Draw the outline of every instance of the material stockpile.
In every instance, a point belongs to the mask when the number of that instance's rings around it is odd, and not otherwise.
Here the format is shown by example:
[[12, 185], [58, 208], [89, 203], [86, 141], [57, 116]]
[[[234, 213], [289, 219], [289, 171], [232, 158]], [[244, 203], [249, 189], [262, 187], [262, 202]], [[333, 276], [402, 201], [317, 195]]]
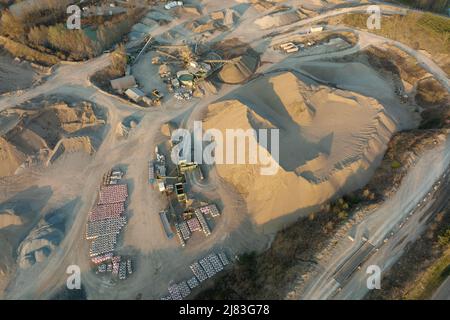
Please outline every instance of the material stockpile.
[[206, 273], [208, 277], [209, 278], [210, 278], [216, 274], [216, 272], [214, 268], [210, 262], [205, 258], [201, 258], [203, 259], [199, 260], [199, 263]]
[[175, 224], [176, 232], [177, 235], [180, 241], [182, 247], [184, 247], [186, 243], [182, 234], [180, 228], [178, 224]]
[[117, 242], [117, 238], [115, 234], [108, 234], [110, 235], [101, 236], [94, 239], [93, 240], [90, 245], [90, 256], [93, 257], [104, 254], [109, 253], [113, 251]]
[[[91, 240], [89, 254], [93, 263], [96, 264], [102, 263], [113, 258], [112, 269], [113, 274], [118, 274], [118, 265], [114, 262], [118, 258], [112, 256], [117, 244], [117, 236], [121, 230], [127, 223], [127, 219], [124, 214], [125, 210], [125, 202], [128, 195], [127, 184], [116, 184], [114, 185], [104, 185], [100, 187], [99, 198], [97, 205], [91, 211], [88, 216], [88, 221], [86, 227], [86, 239]], [[107, 173], [108, 179], [113, 178], [119, 181], [123, 176], [121, 170]]]
[[98, 205], [106, 204], [109, 204], [121, 202], [125, 202], [128, 195], [127, 185], [125, 184], [120, 184], [116, 185], [112, 185], [102, 186], [100, 190]]
[[125, 263], [125, 261], [121, 261], [123, 262], [120, 262], [119, 267], [119, 279], [121, 280], [125, 280], [127, 275], [126, 261]]
[[206, 236], [209, 236], [211, 233], [210, 229], [201, 211], [197, 209], [195, 210], [195, 214]]
[[91, 222], [87, 224], [86, 239], [93, 239], [100, 236], [110, 235], [111, 234], [115, 235], [119, 233], [122, 228], [126, 223], [126, 216], [121, 216], [121, 217], [102, 220]]
[[122, 215], [125, 210], [124, 204], [123, 202], [119, 202], [117, 203], [116, 203], [101, 205], [96, 206], [89, 214], [88, 216], [88, 220], [89, 222], [93, 222], [112, 218], [118, 218]]
[[164, 300], [180, 300], [186, 298], [190, 294], [191, 290], [195, 288], [200, 285], [200, 283], [215, 275], [217, 273], [223, 270], [225, 265], [230, 264], [224, 252], [220, 252], [218, 253], [211, 253], [205, 257], [191, 264], [190, 267], [194, 275], [186, 281], [183, 281], [177, 284], [172, 284], [168, 286], [169, 295], [160, 299]]
[[225, 266], [229, 264], [229, 261], [225, 253], [224, 252], [220, 252], [219, 251], [218, 256], [220, 260], [224, 267]]
[[201, 282], [205, 281], [208, 277], [208, 276], [201, 266], [198, 262], [194, 262], [190, 267], [190, 268], [198, 280]]
[[97, 256], [92, 258], [91, 261], [95, 264], [99, 264], [109, 260], [113, 257], [113, 254], [110, 252], [103, 255]]
[[187, 283], [190, 288], [191, 289], [192, 289], [196, 288], [199, 284], [199, 283], [198, 279], [194, 276], [192, 277], [191, 278], [187, 280]]
[[173, 301], [174, 300], [182, 300], [182, 297], [181, 293], [177, 284], [173, 284], [168, 287], [168, 289], [169, 293]]
[[216, 272], [219, 272], [223, 270], [223, 266], [216, 254], [212, 253], [211, 254], [207, 256], [208, 261], [210, 262]]
[[182, 222], [178, 224], [178, 229], [179, 227], [182, 236], [184, 240], [188, 240], [190, 238], [191, 234], [191, 233], [187, 224], [184, 220], [183, 222]]
[[202, 228], [198, 219], [199, 218], [194, 217], [190, 219], [186, 221], [186, 222], [188, 226], [190, 231], [193, 233], [193, 232], [202, 230]]
[[191, 292], [191, 290], [189, 286], [186, 281], [182, 281], [181, 283], [175, 284], [170, 285], [168, 288], [169, 293], [172, 300], [181, 300], [187, 297]]
[[119, 271], [120, 262], [121, 258], [120, 256], [116, 256], [112, 258], [112, 274], [114, 275], [118, 275]]
[[212, 217], [216, 217], [220, 215], [220, 213], [216, 205], [214, 204], [209, 204], [211, 205], [202, 206], [204, 207], [200, 207], [196, 210], [198, 210], [204, 214], [208, 214], [212, 216]]

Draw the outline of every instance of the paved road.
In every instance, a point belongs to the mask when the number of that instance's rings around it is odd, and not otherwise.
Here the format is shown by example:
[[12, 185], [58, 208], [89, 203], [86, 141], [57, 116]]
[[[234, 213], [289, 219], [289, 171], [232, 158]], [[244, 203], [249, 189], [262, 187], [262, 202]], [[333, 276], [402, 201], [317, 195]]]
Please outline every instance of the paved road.
[[447, 278], [434, 294], [432, 297], [433, 300], [450, 300], [450, 277], [447, 277]]

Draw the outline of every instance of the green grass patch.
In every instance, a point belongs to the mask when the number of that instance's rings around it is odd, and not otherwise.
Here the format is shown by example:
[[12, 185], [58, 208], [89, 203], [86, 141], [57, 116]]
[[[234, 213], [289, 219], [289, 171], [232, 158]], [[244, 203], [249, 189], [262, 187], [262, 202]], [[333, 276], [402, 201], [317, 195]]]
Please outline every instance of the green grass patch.
[[426, 272], [414, 289], [406, 295], [405, 299], [422, 300], [429, 299], [450, 274], [450, 250], [447, 250], [441, 258], [436, 261]]

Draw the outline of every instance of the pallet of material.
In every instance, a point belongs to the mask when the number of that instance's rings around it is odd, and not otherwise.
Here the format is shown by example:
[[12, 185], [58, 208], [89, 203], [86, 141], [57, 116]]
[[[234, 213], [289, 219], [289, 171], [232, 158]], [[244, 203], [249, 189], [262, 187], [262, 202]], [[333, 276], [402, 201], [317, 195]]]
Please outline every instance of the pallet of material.
[[211, 253], [211, 254], [207, 256], [208, 261], [210, 262], [216, 272], [219, 272], [223, 270], [223, 266], [219, 258], [213, 253]]
[[214, 204], [212, 204], [208, 206], [210, 211], [210, 213], [212, 217], [216, 217], [220, 215], [220, 213], [216, 205]]
[[191, 292], [191, 290], [186, 281], [181, 281], [183, 282], [178, 283], [178, 289], [183, 299], [187, 297]]
[[196, 209], [195, 212], [196, 217], [197, 217], [204, 232], [206, 236], [208, 236], [212, 233], [211, 232], [207, 223], [203, 215], [200, 211]]
[[126, 263], [127, 262], [124, 261], [120, 262], [119, 267], [119, 279], [121, 280], [125, 280], [127, 275], [126, 268]]
[[223, 252], [219, 252], [218, 255], [219, 259], [220, 259], [222, 264], [224, 265], [222, 266], [225, 266], [229, 264], [229, 261], [225, 253]]
[[116, 243], [117, 239], [115, 233], [114, 235], [110, 235], [102, 236], [96, 238], [91, 242], [90, 247], [90, 255], [91, 257], [100, 255], [108, 253], [114, 250], [115, 248]]
[[199, 221], [197, 217], [194, 217], [186, 221], [187, 225], [188, 225], [189, 229], [192, 233], [196, 231], [201, 231], [202, 229], [202, 228]]
[[113, 253], [111, 252], [104, 254], [100, 256], [94, 257], [90, 260], [95, 264], [99, 264], [109, 260], [113, 257]]
[[209, 278], [210, 278], [216, 274], [216, 272], [214, 268], [210, 262], [205, 258], [201, 258], [203, 259], [199, 260], [199, 263], [206, 273], [208, 277]]
[[90, 222], [88, 223], [86, 229], [86, 239], [92, 239], [101, 236], [112, 234], [118, 234], [122, 228], [126, 223], [126, 216], [120, 216], [122, 217]]
[[191, 278], [187, 280], [187, 283], [190, 288], [191, 289], [192, 289], [196, 288], [199, 284], [199, 283], [198, 279], [194, 276], [192, 277]]
[[112, 258], [112, 274], [114, 275], [118, 275], [119, 271], [120, 262], [121, 258], [120, 256], [116, 256]]
[[190, 268], [198, 280], [201, 282], [205, 281], [208, 277], [208, 276], [198, 262], [194, 262], [190, 267]]
[[182, 236], [184, 240], [188, 240], [190, 238], [191, 234], [191, 233], [187, 224], [185, 221], [181, 222], [182, 223], [177, 224]]
[[169, 293], [173, 301], [174, 300], [182, 300], [182, 297], [181, 293], [177, 284], [172, 284], [174, 285], [170, 285], [168, 288]]
[[99, 205], [104, 204], [108, 204], [120, 202], [125, 202], [128, 196], [128, 192], [127, 185], [125, 184], [115, 184], [117, 185], [112, 185], [102, 186], [100, 190], [98, 203]]
[[183, 237], [180, 229], [178, 224], [175, 224], [176, 232], [177, 235], [180, 241], [182, 247], [184, 247], [186, 243]]
[[96, 206], [89, 214], [88, 217], [88, 221], [90, 222], [108, 219], [111, 218], [117, 218], [121, 216], [125, 210], [124, 203], [122, 202], [118, 202], [120, 203], [117, 203], [101, 205]]

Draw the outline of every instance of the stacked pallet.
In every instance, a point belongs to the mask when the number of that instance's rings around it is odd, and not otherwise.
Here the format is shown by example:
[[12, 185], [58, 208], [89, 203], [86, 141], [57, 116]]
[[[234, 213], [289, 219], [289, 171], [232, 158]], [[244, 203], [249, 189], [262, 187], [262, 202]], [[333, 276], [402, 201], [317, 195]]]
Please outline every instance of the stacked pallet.
[[118, 203], [116, 203], [101, 205], [96, 206], [89, 214], [88, 217], [88, 221], [91, 222], [103, 220], [113, 218], [118, 218], [124, 213], [125, 209], [123, 201]]
[[211, 254], [207, 256], [208, 261], [210, 262], [216, 272], [219, 272], [223, 270], [223, 266], [216, 254], [212, 253]]
[[206, 273], [208, 277], [209, 278], [210, 278], [216, 274], [216, 272], [214, 268], [210, 262], [205, 258], [201, 258], [203, 259], [199, 260], [199, 263]]
[[102, 186], [100, 190], [98, 205], [106, 204], [110, 204], [114, 203], [125, 202], [128, 196], [127, 184], [119, 184], [117, 185], [112, 185]]
[[193, 233], [193, 232], [202, 230], [202, 228], [199, 221], [197, 217], [194, 217], [186, 221], [190, 231]]
[[212, 233], [211, 232], [207, 223], [202, 213], [202, 212], [197, 209], [195, 210], [195, 214], [206, 236], [208, 236]]
[[205, 281], [208, 277], [208, 276], [204, 270], [200, 265], [198, 262], [194, 262], [190, 267], [190, 268], [198, 280], [201, 282]]

